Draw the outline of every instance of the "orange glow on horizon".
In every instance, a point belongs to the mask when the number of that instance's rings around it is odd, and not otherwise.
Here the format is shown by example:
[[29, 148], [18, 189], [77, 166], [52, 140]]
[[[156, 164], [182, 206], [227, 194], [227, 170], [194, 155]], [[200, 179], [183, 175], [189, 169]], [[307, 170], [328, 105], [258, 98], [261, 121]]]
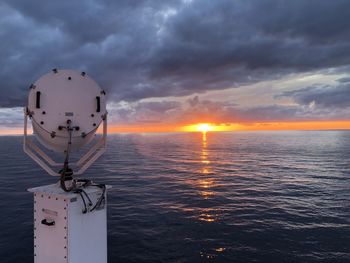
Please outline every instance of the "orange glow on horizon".
[[[0, 136], [15, 135], [23, 135], [23, 128], [19, 129], [16, 128], [12, 129], [2, 129], [0, 126]], [[28, 131], [28, 134], [32, 134], [32, 130], [29, 127]]]
[[[242, 124], [234, 123], [217, 124], [211, 123], [200, 123], [188, 125], [148, 125], [109, 125], [108, 130], [109, 133], [157, 133], [180, 132], [209, 132], [232, 131], [268, 131], [291, 130], [350, 130], [350, 120], [348, 121], [318, 121], [296, 122], [278, 122], [240, 123]], [[0, 135], [23, 135], [23, 128], [0, 128]], [[31, 134], [30, 129], [27, 134]], [[100, 128], [98, 132], [102, 132]]]
[[247, 131], [281, 131], [286, 130], [284, 131], [291, 130], [350, 130], [350, 121], [307, 121], [305, 122], [276, 122], [260, 123], [244, 124], [246, 125], [241, 124], [236, 127], [236, 130]]
[[304, 122], [283, 122], [247, 123], [234, 123], [218, 124], [202, 123], [184, 126], [183, 125], [182, 131], [187, 132], [204, 132], [202, 133], [210, 132], [233, 131], [262, 131], [297, 130], [350, 130], [350, 121], [306, 121]]

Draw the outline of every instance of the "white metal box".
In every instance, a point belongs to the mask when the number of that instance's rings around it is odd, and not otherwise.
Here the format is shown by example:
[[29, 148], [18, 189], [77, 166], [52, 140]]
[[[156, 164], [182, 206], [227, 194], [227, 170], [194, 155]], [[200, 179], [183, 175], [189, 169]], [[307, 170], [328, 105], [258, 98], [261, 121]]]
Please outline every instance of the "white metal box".
[[89, 200], [83, 192], [84, 201], [80, 193], [65, 192], [56, 184], [28, 189], [34, 193], [34, 263], [107, 263], [107, 227], [106, 204], [106, 190], [104, 194], [104, 201], [96, 210], [84, 212], [85, 208], [92, 209], [104, 192], [101, 188], [94, 186], [89, 186], [83, 189], [91, 200], [92, 205], [89, 207]]

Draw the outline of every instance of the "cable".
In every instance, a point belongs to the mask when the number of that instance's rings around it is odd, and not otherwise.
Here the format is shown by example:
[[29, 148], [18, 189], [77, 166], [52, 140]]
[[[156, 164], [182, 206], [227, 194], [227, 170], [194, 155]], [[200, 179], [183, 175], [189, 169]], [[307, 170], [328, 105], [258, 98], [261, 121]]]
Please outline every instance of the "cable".
[[100, 197], [93, 208], [89, 211], [93, 211], [97, 208], [101, 208], [100, 207], [102, 203], [105, 199], [105, 197], [106, 185], [104, 184], [98, 184], [100, 185], [95, 184], [92, 186], [96, 186], [102, 189], [102, 193]]
[[90, 198], [86, 192], [82, 189], [81, 188], [82, 193], [84, 193], [87, 198], [89, 202], [89, 206], [92, 206], [93, 204]]
[[72, 133], [73, 129], [71, 127], [71, 120], [67, 120], [67, 126], [66, 128], [68, 132], [69, 136], [66, 153], [63, 169], [60, 171], [61, 175], [60, 182], [61, 187], [65, 192], [69, 192], [76, 188], [74, 181], [73, 181], [72, 185], [68, 188], [66, 186], [65, 181], [68, 180], [72, 180], [73, 171], [69, 167], [68, 165], [69, 161], [69, 155], [72, 142]]
[[[83, 202], [84, 206], [83, 213], [91, 212], [100, 208], [103, 203], [105, 199], [105, 195], [106, 187], [104, 184], [90, 184], [90, 186], [95, 186], [101, 189], [102, 189], [102, 193], [98, 200], [96, 201], [95, 205], [93, 206], [93, 203], [91, 199], [84, 189], [80, 188], [76, 188], [73, 192], [79, 194]], [[89, 202], [89, 207], [94, 206], [91, 208], [90, 210], [88, 207], [84, 196], [85, 194], [85, 196]], [[81, 187], [85, 187], [87, 185], [85, 185]], [[90, 180], [89, 182], [91, 182]]]
[[74, 192], [80, 195], [80, 196], [82, 200], [84, 205], [84, 209], [82, 211], [83, 215], [84, 214], [88, 212], [88, 209], [86, 205], [86, 202], [82, 194], [82, 189], [76, 189]]
[[[66, 128], [69, 134], [67, 148], [63, 168], [60, 172], [61, 176], [60, 179], [60, 183], [61, 187], [65, 192], [69, 192], [73, 191], [78, 194], [79, 194], [82, 199], [84, 206], [83, 213], [91, 212], [96, 209], [100, 208], [105, 199], [106, 188], [105, 184], [92, 184], [91, 180], [85, 179], [78, 179], [74, 180], [72, 177], [73, 173], [72, 169], [69, 168], [69, 157], [72, 141], [72, 133], [73, 129], [71, 126], [71, 121], [68, 119]], [[101, 195], [94, 205], [91, 199], [87, 193], [83, 188], [88, 186], [94, 186], [103, 190]], [[71, 186], [67, 188], [66, 183], [65, 183], [67, 179], [72, 181]], [[87, 208], [86, 199], [85, 201], [84, 194], [88, 202], [89, 207], [93, 206], [92, 209]], [[82, 182], [82, 185], [78, 184]]]

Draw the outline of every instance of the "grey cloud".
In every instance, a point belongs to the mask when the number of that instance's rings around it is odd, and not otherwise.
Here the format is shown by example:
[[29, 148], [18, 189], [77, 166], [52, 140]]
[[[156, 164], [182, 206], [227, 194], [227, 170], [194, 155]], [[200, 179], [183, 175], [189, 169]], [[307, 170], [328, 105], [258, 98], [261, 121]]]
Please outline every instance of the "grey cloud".
[[341, 83], [346, 83], [350, 82], [350, 77], [344, 77], [337, 80], [337, 81]]
[[317, 108], [313, 107], [308, 104], [304, 105], [283, 105], [279, 104], [262, 106], [244, 107], [227, 102], [218, 101], [202, 100], [198, 97], [193, 97], [182, 107], [181, 111], [176, 112], [177, 116], [173, 116], [173, 119], [179, 121], [177, 122], [184, 121], [190, 123], [198, 122], [199, 119], [202, 122], [225, 123], [242, 123], [265, 122], [305, 121], [324, 120], [348, 120], [350, 115], [350, 108], [343, 107], [335, 108]]
[[250, 0], [232, 1], [226, 0], [185, 2], [181, 1], [45, 1], [7, 0], [0, 3], [0, 77], [2, 81], [0, 89], [0, 106], [7, 107], [24, 106], [27, 93], [27, 86], [52, 68], [74, 68], [87, 71], [109, 92], [111, 101], [136, 101], [143, 98], [189, 95], [206, 91], [229, 88], [268, 79], [274, 79], [290, 73], [311, 71], [348, 65], [350, 61], [349, 21], [350, 2], [345, 0], [329, 1], [323, 0], [297, 1]]
[[273, 105], [250, 107], [241, 107], [230, 102], [223, 101], [203, 100], [198, 96], [194, 96], [183, 103], [172, 101], [162, 101], [130, 103], [123, 102], [113, 106], [110, 110], [111, 116], [114, 116], [115, 122], [131, 124], [163, 123], [180, 124], [188, 124], [200, 122], [221, 123], [243, 123], [266, 122], [304, 121], [315, 120], [331, 120], [333, 119], [342, 120], [346, 119], [350, 112], [350, 110], [340, 109], [336, 111], [325, 109], [315, 109], [306, 105]]
[[109, 109], [109, 114], [113, 117], [112, 122], [127, 124], [131, 124], [154, 123], [160, 123], [166, 121], [170, 121], [171, 117], [176, 114], [177, 111], [181, 111], [181, 104], [176, 101], [152, 101], [150, 102], [140, 102], [126, 103], [124, 102], [111, 105]]
[[170, 110], [176, 109], [176, 108], [180, 107], [180, 103], [175, 101], [161, 101], [159, 102], [142, 102], [138, 103], [136, 109], [139, 110], [147, 110], [164, 113]]
[[23, 109], [21, 108], [10, 108], [12, 109], [4, 108], [0, 108], [0, 125], [1, 127], [10, 128], [18, 128], [23, 126]]
[[237, 109], [231, 108], [226, 113], [226, 117], [228, 121], [232, 115], [236, 115], [239, 122], [244, 122], [279, 121], [286, 121], [299, 120], [304, 119], [300, 117], [301, 109], [293, 106], [274, 105], [264, 106], [256, 107], [245, 109]]
[[315, 107], [321, 108], [336, 109], [341, 109], [345, 108], [350, 107], [350, 83], [343, 83], [345, 84], [340, 84], [336, 86], [312, 86], [296, 90], [285, 92], [277, 97], [291, 97], [296, 102], [301, 105], [311, 105]]

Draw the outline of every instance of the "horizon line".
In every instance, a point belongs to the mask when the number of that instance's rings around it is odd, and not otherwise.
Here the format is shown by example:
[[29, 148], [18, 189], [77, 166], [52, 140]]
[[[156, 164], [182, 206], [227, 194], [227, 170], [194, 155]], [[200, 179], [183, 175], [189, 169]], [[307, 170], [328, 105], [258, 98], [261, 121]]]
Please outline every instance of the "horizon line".
[[[324, 132], [331, 131], [350, 131], [350, 128], [336, 128], [334, 129], [330, 128], [328, 129], [292, 129], [270, 130], [269, 129], [263, 130], [241, 130], [219, 131], [209, 131], [205, 132], [199, 131], [133, 131], [125, 132], [127, 131], [115, 132], [108, 132], [107, 135], [130, 134], [175, 134], [196, 133], [200, 134], [205, 133], [209, 134], [222, 133], [238, 133], [271, 132], [290, 132], [294, 131], [297, 132], [306, 131], [304, 132], [320, 131]], [[23, 136], [23, 133], [0, 133], [0, 137], [7, 136], [12, 136], [16, 137]], [[29, 136], [34, 136], [35, 134], [30, 132]], [[102, 134], [99, 132], [95, 134]]]
[[[196, 124], [187, 125], [185, 124], [177, 124], [139, 125], [141, 124], [133, 125], [117, 125], [113, 124], [108, 127], [108, 134], [148, 133], [178, 133], [199, 132], [203, 132], [204, 130], [199, 129], [204, 123], [207, 128], [207, 132], [238, 132], [261, 131], [316, 131], [325, 130], [323, 131], [332, 130], [350, 130], [350, 120], [346, 121], [314, 121], [268, 122], [242, 123], [226, 123], [200, 122]], [[0, 126], [0, 136], [5, 135], [23, 135], [23, 128], [15, 127], [17, 128], [9, 128], [9, 127], [1, 129]], [[103, 127], [99, 127], [96, 133], [101, 133]], [[32, 134], [32, 128], [27, 131]]]

